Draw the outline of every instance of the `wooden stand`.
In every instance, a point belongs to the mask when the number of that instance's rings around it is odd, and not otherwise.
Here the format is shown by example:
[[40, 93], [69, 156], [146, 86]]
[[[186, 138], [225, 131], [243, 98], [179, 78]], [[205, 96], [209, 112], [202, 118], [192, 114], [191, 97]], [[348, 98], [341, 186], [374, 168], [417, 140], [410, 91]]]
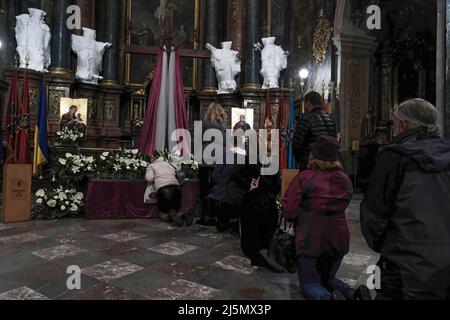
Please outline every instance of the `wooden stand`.
[[281, 179], [282, 185], [282, 197], [284, 197], [291, 183], [295, 177], [299, 174], [299, 170], [297, 169], [294, 170], [290, 169], [286, 169], [282, 170], [282, 175]]
[[9, 223], [29, 221], [31, 217], [31, 202], [32, 180], [32, 165], [5, 165], [3, 187], [3, 206], [1, 216], [1, 220], [5, 223]]

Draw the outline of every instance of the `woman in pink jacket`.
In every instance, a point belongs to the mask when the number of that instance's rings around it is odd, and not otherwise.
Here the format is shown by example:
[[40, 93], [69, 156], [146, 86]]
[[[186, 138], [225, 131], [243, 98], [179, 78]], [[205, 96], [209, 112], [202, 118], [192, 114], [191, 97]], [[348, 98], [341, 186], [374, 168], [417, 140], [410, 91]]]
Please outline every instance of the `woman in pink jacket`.
[[298, 268], [300, 285], [303, 293], [310, 300], [329, 300], [338, 298], [355, 299], [355, 291], [335, 277], [345, 255], [349, 252], [350, 236], [345, 216], [345, 212], [350, 203], [353, 193], [353, 187], [350, 179], [344, 171], [338, 160], [340, 145], [336, 138], [322, 135], [311, 147], [312, 153], [307, 170], [300, 173], [292, 182], [282, 202], [282, 208], [287, 220], [295, 222], [296, 230], [296, 247], [298, 259]]
[[[159, 158], [148, 166], [146, 174], [146, 181], [148, 182], [149, 186], [153, 184], [157, 192], [157, 201], [159, 214], [161, 220], [168, 222], [172, 220], [178, 224], [176, 225], [184, 225], [184, 219], [179, 212], [181, 204], [181, 192], [179, 183], [176, 177], [176, 170], [170, 163], [166, 162], [163, 158]], [[147, 198], [152, 195], [146, 194]]]

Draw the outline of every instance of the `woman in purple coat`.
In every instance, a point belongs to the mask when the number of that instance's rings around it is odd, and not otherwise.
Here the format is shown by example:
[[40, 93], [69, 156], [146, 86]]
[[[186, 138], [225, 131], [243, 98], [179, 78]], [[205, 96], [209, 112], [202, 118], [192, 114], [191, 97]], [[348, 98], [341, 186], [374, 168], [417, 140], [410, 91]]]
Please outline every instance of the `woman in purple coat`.
[[317, 143], [311, 145], [312, 153], [309, 163], [308, 170], [301, 173], [293, 180], [282, 202], [282, 208], [287, 220], [296, 222], [296, 247], [299, 267], [298, 268], [300, 285], [303, 293], [310, 300], [330, 300], [342, 295], [347, 299], [353, 299], [355, 291], [336, 278], [337, 273], [344, 257], [349, 251], [350, 235], [345, 216], [345, 212], [350, 203], [353, 193], [353, 187], [350, 179], [344, 172], [338, 160], [338, 153], [341, 146], [335, 137], [323, 136], [318, 139]]

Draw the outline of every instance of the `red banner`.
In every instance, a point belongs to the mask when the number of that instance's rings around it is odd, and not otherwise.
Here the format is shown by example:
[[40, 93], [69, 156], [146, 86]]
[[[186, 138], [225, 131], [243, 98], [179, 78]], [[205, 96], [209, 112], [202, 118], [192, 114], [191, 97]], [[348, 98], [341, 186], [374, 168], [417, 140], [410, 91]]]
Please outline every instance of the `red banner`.
[[16, 125], [17, 112], [18, 98], [18, 73], [15, 69], [10, 87], [10, 91], [5, 109], [6, 115], [5, 117], [6, 121], [6, 125], [5, 136], [7, 145], [6, 164], [15, 164], [17, 160], [16, 158], [15, 149]]
[[16, 156], [17, 164], [30, 164], [31, 162], [30, 141], [29, 137], [30, 121], [30, 115], [29, 92], [29, 83], [28, 70], [25, 70], [22, 93], [21, 107], [17, 117], [15, 150]]

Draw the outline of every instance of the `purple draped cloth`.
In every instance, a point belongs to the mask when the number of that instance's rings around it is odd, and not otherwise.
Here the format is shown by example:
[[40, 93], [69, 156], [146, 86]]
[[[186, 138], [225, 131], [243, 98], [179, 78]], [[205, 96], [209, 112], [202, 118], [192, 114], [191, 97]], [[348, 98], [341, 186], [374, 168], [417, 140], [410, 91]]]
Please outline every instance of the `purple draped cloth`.
[[139, 144], [139, 152], [144, 155], [152, 156], [155, 152], [156, 132], [156, 123], [159, 104], [159, 100], [161, 89], [162, 84], [163, 64], [163, 50], [159, 49], [155, 73], [151, 88], [150, 95], [146, 111], [145, 116], [144, 126], [140, 137]]
[[[148, 205], [144, 203], [144, 194], [148, 184], [144, 181], [122, 181], [100, 180], [89, 182], [86, 195], [86, 217], [89, 219], [150, 219], [158, 217], [157, 205]], [[199, 186], [197, 181], [187, 181], [181, 186], [182, 193], [181, 212], [185, 213], [192, 210], [197, 216], [197, 200], [199, 192]]]

